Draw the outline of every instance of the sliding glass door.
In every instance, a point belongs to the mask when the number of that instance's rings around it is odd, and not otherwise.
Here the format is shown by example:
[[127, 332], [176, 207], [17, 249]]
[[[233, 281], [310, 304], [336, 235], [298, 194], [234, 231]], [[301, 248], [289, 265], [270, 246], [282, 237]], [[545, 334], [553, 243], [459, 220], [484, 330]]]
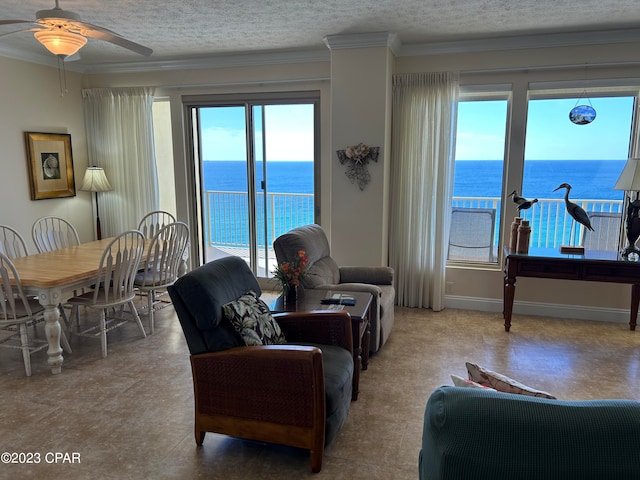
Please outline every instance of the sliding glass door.
[[258, 277], [270, 277], [276, 263], [272, 245], [275, 238], [293, 227], [315, 222], [316, 189], [315, 161], [317, 157], [317, 98], [280, 98], [235, 100], [227, 98], [192, 106], [190, 111], [193, 127], [194, 159], [200, 178], [200, 211], [203, 247], [203, 258], [205, 262], [228, 255], [244, 257]]

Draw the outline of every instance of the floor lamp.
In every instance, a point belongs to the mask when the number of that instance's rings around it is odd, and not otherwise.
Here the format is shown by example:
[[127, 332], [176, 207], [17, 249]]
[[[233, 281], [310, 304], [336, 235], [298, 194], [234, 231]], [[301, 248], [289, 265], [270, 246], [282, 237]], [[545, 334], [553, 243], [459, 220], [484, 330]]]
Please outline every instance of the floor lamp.
[[99, 213], [98, 192], [110, 191], [112, 189], [109, 183], [103, 168], [95, 166], [87, 167], [80, 191], [81, 190], [95, 192], [96, 206], [96, 217], [97, 239], [101, 240], [102, 236]]

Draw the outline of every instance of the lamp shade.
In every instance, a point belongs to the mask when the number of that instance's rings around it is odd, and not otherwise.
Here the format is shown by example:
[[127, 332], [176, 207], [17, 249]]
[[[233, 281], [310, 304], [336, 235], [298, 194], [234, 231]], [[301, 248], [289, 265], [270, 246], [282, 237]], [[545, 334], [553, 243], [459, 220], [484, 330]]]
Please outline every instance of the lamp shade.
[[74, 54], [80, 50], [87, 42], [87, 38], [81, 35], [68, 32], [61, 29], [57, 29], [53, 30], [40, 30], [34, 33], [35, 38], [48, 50], [55, 55], [69, 56]]
[[90, 166], [86, 170], [80, 190], [85, 191], [97, 192], [110, 191], [112, 188], [109, 183], [103, 168], [94, 166]]
[[629, 158], [626, 163], [614, 187], [615, 190], [634, 191], [640, 191], [640, 158]]

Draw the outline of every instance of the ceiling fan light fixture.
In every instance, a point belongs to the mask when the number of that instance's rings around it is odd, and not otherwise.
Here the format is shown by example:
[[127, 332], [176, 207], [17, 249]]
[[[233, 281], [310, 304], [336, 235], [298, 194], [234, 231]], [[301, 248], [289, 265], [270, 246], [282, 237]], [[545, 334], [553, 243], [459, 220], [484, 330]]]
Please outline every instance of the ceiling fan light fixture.
[[78, 52], [87, 42], [87, 38], [81, 35], [68, 32], [60, 29], [54, 30], [41, 30], [34, 33], [35, 38], [48, 50], [55, 55], [69, 56]]

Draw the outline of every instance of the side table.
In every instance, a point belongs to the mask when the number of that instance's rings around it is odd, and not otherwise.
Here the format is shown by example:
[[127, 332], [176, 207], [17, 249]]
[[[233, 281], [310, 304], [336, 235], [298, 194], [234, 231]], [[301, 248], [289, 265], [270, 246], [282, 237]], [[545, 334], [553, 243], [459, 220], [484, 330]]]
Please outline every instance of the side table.
[[[366, 370], [368, 366], [371, 333], [370, 328], [370, 312], [372, 300], [372, 294], [365, 292], [358, 292], [316, 289], [307, 289], [299, 293], [296, 304], [292, 306], [285, 305], [282, 296], [278, 297], [270, 306], [270, 310], [275, 313], [290, 311], [325, 311], [339, 308], [348, 312], [351, 316], [352, 324], [354, 370], [352, 400], [358, 400], [360, 371]], [[355, 298], [355, 305], [340, 305], [324, 304], [320, 302], [326, 298], [330, 298], [335, 294], [343, 294]]]

